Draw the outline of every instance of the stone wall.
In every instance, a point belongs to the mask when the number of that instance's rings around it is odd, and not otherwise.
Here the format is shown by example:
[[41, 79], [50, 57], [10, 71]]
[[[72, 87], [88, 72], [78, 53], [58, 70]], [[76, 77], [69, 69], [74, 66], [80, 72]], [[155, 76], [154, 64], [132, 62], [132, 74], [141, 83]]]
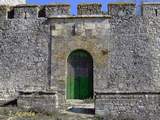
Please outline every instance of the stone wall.
[[95, 107], [96, 109], [96, 113], [100, 115], [105, 117], [106, 119], [113, 120], [159, 120], [160, 116], [160, 105], [159, 101], [160, 99], [160, 95], [158, 94], [139, 93], [137, 94], [120, 94], [116, 93], [118, 94], [97, 94]]
[[115, 16], [122, 16], [135, 15], [136, 6], [135, 5], [137, 4], [131, 3], [109, 3], [108, 6], [108, 11], [110, 15]]
[[55, 108], [57, 107], [56, 104], [56, 94], [53, 92], [40, 92], [34, 91], [36, 92], [20, 92], [20, 95], [19, 95], [17, 103], [19, 108], [30, 111], [39, 112], [46, 113], [50, 112], [48, 113], [54, 112], [58, 109]]
[[0, 20], [6, 20], [8, 17], [8, 11], [10, 10], [8, 6], [3, 5], [3, 6], [0, 7]]
[[45, 12], [46, 16], [46, 17], [55, 16], [66, 15], [70, 15], [70, 5], [68, 4], [52, 4], [50, 5], [46, 5], [45, 8], [46, 14]]
[[[123, 117], [120, 119], [127, 119], [127, 117], [134, 120], [144, 120], [149, 118], [151, 120], [159, 120], [159, 115], [158, 117], [160, 107], [159, 103], [160, 89], [160, 83], [159, 76], [160, 72], [159, 61], [159, 55], [160, 51], [159, 46], [159, 32], [158, 34], [160, 18], [156, 17], [147, 17], [129, 16], [127, 17], [114, 17], [109, 20], [110, 26], [110, 39], [108, 43], [109, 45], [109, 51], [107, 63], [108, 63], [108, 67], [99, 75], [104, 77], [104, 79], [98, 79], [96, 85], [95, 92], [97, 92], [96, 97], [96, 113], [103, 115], [110, 120], [113, 116], [118, 118]], [[133, 94], [133, 99], [129, 96]], [[140, 100], [142, 105], [139, 104]], [[102, 93], [102, 96], [98, 95]], [[122, 97], [125, 96], [125, 98]]]
[[68, 74], [67, 65], [67, 61], [68, 57], [72, 51], [79, 49], [85, 50], [89, 52], [92, 56], [94, 61], [94, 78], [95, 86], [99, 76], [103, 78], [102, 72], [107, 65], [106, 60], [107, 62], [107, 54], [102, 53], [108, 50], [108, 43], [110, 31], [109, 30], [110, 26], [107, 19], [105, 18], [111, 18], [108, 16], [102, 16], [100, 17], [94, 17], [96, 18], [90, 17], [79, 17], [81, 18], [76, 17], [72, 17], [67, 19], [67, 17], [57, 18], [56, 17], [50, 18], [51, 27], [52, 43], [52, 63], [51, 61], [52, 66], [51, 71], [52, 69], [51, 80], [51, 86], [52, 88], [56, 87], [59, 94], [59, 99], [58, 101], [61, 106], [65, 101], [66, 96], [66, 92], [67, 72]]
[[[47, 18], [54, 16], [71, 16], [70, 9], [70, 5], [68, 4], [57, 4], [41, 5], [31, 5], [21, 4], [23, 5], [11, 6], [1, 5], [0, 8], [0, 19], [5, 19], [3, 20], [12, 19], [20, 19], [18, 18], [27, 19], [35, 19], [44, 17]], [[127, 3], [123, 2], [125, 3], [109, 3], [108, 6], [108, 14], [112, 16], [130, 16], [135, 15], [136, 7], [137, 6], [133, 3]], [[98, 3], [89, 3], [87, 4], [80, 4], [77, 6], [77, 10], [78, 16], [83, 15], [106, 15], [107, 12], [101, 10], [102, 5]], [[157, 4], [153, 3], [143, 3], [141, 7], [142, 9], [142, 15], [145, 16], [159, 16], [160, 10], [159, 11], [160, 5], [158, 2]]]
[[[66, 103], [67, 73], [67, 61], [69, 54], [75, 50], [80, 49], [88, 51], [93, 58], [93, 62], [94, 68], [93, 72], [94, 90], [94, 94], [96, 98], [95, 103], [96, 114], [102, 115], [107, 114], [111, 114], [111, 118], [113, 114], [118, 113], [114, 116], [125, 116], [125, 112], [128, 112], [131, 118], [141, 120], [143, 116], [148, 117], [152, 120], [158, 120], [159, 114], [159, 108], [160, 82], [159, 78], [160, 74], [160, 65], [159, 60], [160, 46], [159, 48], [160, 37], [159, 33], [160, 27], [160, 19], [156, 16], [147, 16], [147, 14], [142, 14], [145, 16], [137, 16], [133, 14], [118, 15], [117, 13], [121, 7], [115, 5], [115, 11], [111, 8], [111, 14], [107, 15], [99, 14], [100, 6], [96, 7], [97, 11], [94, 11], [88, 14], [82, 12], [77, 16], [69, 16], [69, 10], [70, 6], [65, 4], [66, 5], [58, 5], [40, 6], [30, 5], [13, 7], [14, 14], [13, 18], [8, 19], [8, 10], [6, 6], [1, 13], [0, 30], [0, 85], [1, 99], [7, 95], [12, 94], [12, 96], [17, 95], [18, 91], [45, 91], [49, 90], [55, 93], [52, 97], [45, 95], [45, 99], [50, 99], [56, 101], [56, 106], [63, 109]], [[21, 105], [29, 104], [33, 107], [33, 103], [26, 103], [35, 97], [32, 95], [28, 97], [22, 95], [19, 99], [19, 104]], [[40, 95], [36, 102], [41, 101], [45, 107], [45, 100], [43, 101]], [[87, 4], [87, 8], [84, 10], [88, 11], [88, 7], [97, 4]], [[131, 9], [131, 13], [134, 13], [134, 4]], [[82, 4], [82, 8], [86, 6]], [[56, 8], [58, 12], [54, 12]], [[80, 6], [79, 10], [82, 10]], [[98, 12], [98, 15], [94, 15]], [[140, 115], [139, 112], [143, 112]]]
[[155, 2], [152, 3], [148, 2], [150, 3], [145, 2], [147, 3], [143, 3], [142, 7], [142, 11], [144, 16], [160, 16], [160, 3], [153, 3]]
[[98, 4], [94, 3], [93, 4], [89, 3], [91, 4], [80, 4], [77, 6], [78, 14], [79, 15], [97, 15], [102, 14], [102, 13], [101, 9], [102, 5], [97, 3]]
[[14, 8], [14, 18], [19, 19], [26, 19], [33, 18], [31, 19], [35, 18], [34, 19], [38, 18], [38, 14], [39, 8], [37, 5], [20, 5], [15, 7]]
[[[149, 112], [148, 118], [149, 117], [153, 120], [158, 119], [159, 103], [159, 95], [160, 87], [159, 76], [160, 72], [159, 61], [159, 37], [158, 33], [160, 20], [158, 17], [126, 16], [113, 16], [112, 18], [109, 16], [100, 16], [93, 17], [95, 16], [67, 17], [54, 17], [50, 18], [52, 41], [52, 66], [51, 87], [57, 88], [58, 93], [58, 103], [60, 107], [63, 107], [66, 101], [67, 59], [70, 53], [76, 49], [80, 49], [88, 51], [92, 55], [94, 62], [94, 92], [96, 97], [95, 101], [95, 105], [96, 113], [100, 115], [104, 114], [108, 109], [110, 110], [108, 114], [113, 114], [117, 113], [117, 118], [119, 115], [126, 118], [125, 110], [129, 110], [129, 114], [131, 118], [139, 120], [146, 118]], [[117, 103], [109, 103], [113, 101], [109, 97], [113, 97]], [[139, 107], [144, 107], [140, 109], [145, 113], [139, 114], [139, 113]], [[112, 109], [108, 108], [108, 104], [112, 104]], [[124, 110], [122, 113], [120, 108], [124, 106]], [[134, 109], [127, 108], [130, 107], [134, 106]], [[140, 101], [142, 101], [142, 106], [140, 106]], [[123, 101], [123, 95], [126, 99]], [[120, 93], [117, 97], [116, 93]], [[144, 97], [148, 95], [148, 98]], [[122, 101], [124, 105], [120, 103]], [[148, 104], [152, 104], [149, 107]], [[102, 94], [102, 96], [98, 94]], [[120, 114], [118, 113], [120, 110]], [[110, 117], [106, 117], [109, 119]]]
[[49, 54], [48, 49], [48, 45], [50, 38], [50, 29], [49, 25], [46, 24], [46, 19], [12, 19], [10, 20], [0, 21], [0, 92], [4, 92], [1, 96], [10, 94], [12, 91], [16, 92], [20, 90], [39, 90], [46, 89], [48, 86], [48, 58]]
[[1, 5], [0, 8], [0, 17], [1, 21], [3, 18], [3, 20], [12, 19], [30, 19], [47, 18], [53, 16], [69, 16], [70, 14], [70, 5], [66, 4], [58, 4], [42, 5], [43, 6], [37, 5], [29, 5], [23, 4], [21, 5], [13, 6]]
[[11, 5], [12, 7], [12, 5], [25, 4], [26, 2], [26, 0], [1, 0], [0, 3], [0, 5]]

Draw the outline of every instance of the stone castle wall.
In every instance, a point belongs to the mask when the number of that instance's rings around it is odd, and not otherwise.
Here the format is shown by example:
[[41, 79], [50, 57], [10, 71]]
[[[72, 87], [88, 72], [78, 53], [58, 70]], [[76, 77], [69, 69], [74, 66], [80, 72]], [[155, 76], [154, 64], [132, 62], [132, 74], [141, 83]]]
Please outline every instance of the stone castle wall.
[[[66, 61], [68, 56], [73, 50], [80, 49], [84, 49], [90, 52], [93, 57], [94, 63], [94, 90], [96, 98], [96, 113], [105, 115], [110, 114], [114, 116], [115, 112], [120, 112], [120, 114], [126, 113], [133, 112], [133, 117], [138, 116], [137, 119], [141, 120], [145, 115], [158, 120], [159, 110], [159, 89], [160, 91], [159, 77], [160, 71], [158, 61], [159, 63], [159, 59], [158, 55], [160, 51], [157, 42], [159, 41], [158, 32], [157, 34], [158, 28], [159, 18], [151, 17], [152, 18], [144, 17], [130, 16], [126, 17], [102, 18], [91, 18], [67, 19], [64, 24], [64, 19], [53, 19], [51, 25], [53, 25], [52, 36], [53, 36], [52, 40], [52, 83], [56, 85], [59, 92], [59, 104], [61, 105], [65, 101], [66, 89], [66, 83], [67, 69], [63, 67], [67, 65]], [[124, 100], [116, 96], [112, 93], [126, 93], [125, 96], [124, 101], [127, 105], [121, 105], [117, 100], [123, 101]], [[119, 103], [112, 103], [112, 99], [109, 104], [106, 99], [107, 99], [108, 95], [109, 92], [113, 98]], [[146, 112], [141, 115], [137, 113], [139, 109], [138, 107], [141, 100], [143, 104], [140, 109]], [[128, 112], [128, 105], [132, 105], [136, 107]], [[71, 26], [76, 26], [74, 36], [72, 33], [73, 27]], [[123, 112], [120, 110], [118, 105], [123, 106]], [[150, 108], [145, 104], [152, 102]], [[145, 95], [151, 97], [151, 99], [146, 98]], [[110, 103], [112, 108], [107, 108]], [[158, 99], [155, 102], [152, 98]], [[151, 115], [153, 116], [148, 115], [148, 111]], [[130, 98], [130, 93], [132, 95]]]
[[[155, 4], [150, 6], [148, 4], [143, 6], [143, 16], [135, 16], [135, 4], [109, 4], [109, 16], [100, 10], [101, 5], [97, 4], [80, 4], [78, 7], [78, 16], [71, 16], [69, 11], [71, 7], [67, 4], [62, 4], [58, 5], [48, 5], [44, 6], [30, 5], [24, 5], [13, 7], [9, 7], [3, 6], [1, 11], [0, 32], [0, 86], [1, 96], [11, 93], [11, 91], [16, 94], [20, 91], [47, 91], [48, 89], [57, 95], [52, 98], [56, 99], [56, 107], [63, 108], [66, 103], [66, 88], [67, 66], [67, 58], [71, 52], [77, 49], [82, 49], [87, 51], [92, 55], [94, 63], [94, 85], [95, 105], [96, 113], [110, 118], [113, 116], [122, 116], [125, 120], [127, 112], [130, 116], [130, 117], [136, 120], [142, 120], [146, 118], [150, 118], [150, 120], [159, 120], [160, 103], [160, 78], [159, 80], [160, 72], [159, 55], [160, 51], [159, 44], [160, 38], [159, 34], [160, 26], [159, 27], [160, 19], [158, 16], [159, 11], [155, 10]], [[146, 10], [146, 6], [150, 9], [149, 14]], [[22, 102], [26, 100], [20, 99], [20, 103], [24, 103]], [[94, 6], [94, 10], [92, 11], [92, 5]]]
[[13, 5], [26, 4], [26, 0], [1, 0], [0, 3], [0, 5], [8, 5], [12, 6]]
[[49, 26], [45, 24], [46, 19], [36, 20], [27, 20], [13, 19], [15, 20], [10, 20], [0, 21], [0, 27], [1, 25], [0, 32], [1, 30], [0, 37], [0, 49], [1, 53], [0, 78], [1, 78], [0, 91], [7, 91], [5, 92], [20, 90], [31, 90], [46, 89], [46, 85], [48, 84], [48, 52], [48, 44], [50, 39], [49, 35], [50, 31]]

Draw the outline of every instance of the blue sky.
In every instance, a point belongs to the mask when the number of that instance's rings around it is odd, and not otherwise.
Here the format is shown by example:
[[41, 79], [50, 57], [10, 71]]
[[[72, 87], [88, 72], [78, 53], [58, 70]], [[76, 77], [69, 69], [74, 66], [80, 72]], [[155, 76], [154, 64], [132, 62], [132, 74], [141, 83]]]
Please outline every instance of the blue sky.
[[137, 4], [137, 9], [138, 7], [137, 11], [141, 10], [140, 9], [140, 7], [139, 7], [142, 1], [149, 2], [160, 2], [160, 0], [27, 0], [27, 3], [30, 4], [43, 4], [58, 3], [67, 3], [71, 4], [71, 10], [72, 14], [76, 14], [77, 12], [77, 4], [87, 2], [97, 2], [102, 4], [102, 9], [103, 11], [107, 11], [107, 3], [112, 2], [136, 2]]

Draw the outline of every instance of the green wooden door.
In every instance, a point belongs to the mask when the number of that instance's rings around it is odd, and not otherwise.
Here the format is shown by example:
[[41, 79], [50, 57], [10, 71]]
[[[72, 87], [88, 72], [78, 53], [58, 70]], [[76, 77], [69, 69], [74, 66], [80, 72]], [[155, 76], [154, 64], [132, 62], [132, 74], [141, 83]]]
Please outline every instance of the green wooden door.
[[73, 52], [72, 52], [68, 59], [68, 69], [67, 86], [67, 98], [70, 99], [83, 99], [92, 98], [93, 94], [93, 61], [91, 55], [85, 51], [81, 50], [77, 50]]

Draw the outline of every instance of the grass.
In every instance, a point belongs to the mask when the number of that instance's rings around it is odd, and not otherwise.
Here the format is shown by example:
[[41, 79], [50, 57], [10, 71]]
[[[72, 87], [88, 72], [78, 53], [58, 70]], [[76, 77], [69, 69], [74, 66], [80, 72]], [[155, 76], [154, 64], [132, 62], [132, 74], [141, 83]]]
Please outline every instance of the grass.
[[0, 107], [0, 120], [95, 120], [94, 115], [92, 118], [84, 115], [75, 114], [61, 113], [57, 111], [58, 112], [48, 113], [40, 112], [28, 111], [15, 107]]
[[60, 116], [58, 112], [50, 113], [38, 113], [31, 111], [26, 111], [22, 109], [15, 107], [0, 107], [0, 120], [3, 119], [1, 120], [6, 120], [4, 119], [9, 120], [60, 120], [58, 117]]

